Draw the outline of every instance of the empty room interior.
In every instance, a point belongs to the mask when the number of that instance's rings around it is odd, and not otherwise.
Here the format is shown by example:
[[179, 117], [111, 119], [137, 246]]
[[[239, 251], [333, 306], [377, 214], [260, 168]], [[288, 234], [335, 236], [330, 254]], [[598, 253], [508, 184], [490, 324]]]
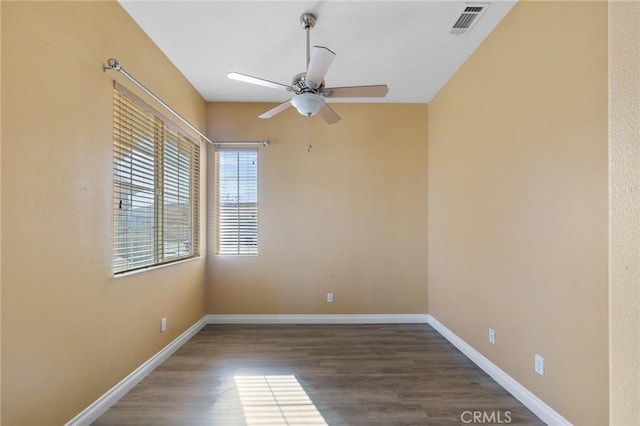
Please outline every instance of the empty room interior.
[[[634, 1], [393, 1], [245, 1], [43, 2], [0, 1], [1, 30], [0, 249], [0, 421], [2, 425], [107, 424], [330, 425], [512, 423], [640, 426], [640, 2]], [[278, 399], [278, 385], [299, 399]]]

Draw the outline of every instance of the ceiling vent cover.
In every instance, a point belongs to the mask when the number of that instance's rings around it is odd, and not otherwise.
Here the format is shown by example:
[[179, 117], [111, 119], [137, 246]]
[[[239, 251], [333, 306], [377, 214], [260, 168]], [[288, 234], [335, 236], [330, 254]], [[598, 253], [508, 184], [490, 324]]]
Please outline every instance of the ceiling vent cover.
[[489, 5], [488, 3], [466, 3], [463, 8], [460, 14], [456, 19], [450, 31], [451, 34], [458, 35], [467, 34], [479, 18]]

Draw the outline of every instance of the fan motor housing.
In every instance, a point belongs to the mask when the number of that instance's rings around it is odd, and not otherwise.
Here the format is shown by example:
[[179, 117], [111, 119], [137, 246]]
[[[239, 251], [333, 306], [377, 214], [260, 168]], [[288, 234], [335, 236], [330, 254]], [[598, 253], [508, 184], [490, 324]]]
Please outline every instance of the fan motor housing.
[[294, 76], [291, 85], [294, 89], [296, 93], [317, 93], [322, 92], [325, 86], [324, 79], [319, 87], [313, 82], [306, 82], [306, 73], [302, 72]]

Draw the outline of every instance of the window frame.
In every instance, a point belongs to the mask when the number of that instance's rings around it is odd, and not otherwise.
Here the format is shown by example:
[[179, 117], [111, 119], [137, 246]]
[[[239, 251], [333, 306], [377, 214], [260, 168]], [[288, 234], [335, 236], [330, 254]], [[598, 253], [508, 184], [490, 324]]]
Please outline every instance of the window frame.
[[[240, 147], [220, 147], [215, 150], [213, 167], [214, 171], [213, 182], [214, 206], [214, 231], [213, 254], [217, 256], [243, 256], [254, 257], [260, 255], [259, 209], [260, 203], [259, 191], [260, 169], [260, 157], [258, 148]], [[223, 224], [221, 217], [222, 206], [220, 189], [221, 183], [221, 168], [220, 164], [221, 156], [225, 154], [233, 153], [237, 155], [239, 163], [241, 154], [251, 153], [254, 157], [255, 166], [251, 174], [255, 177], [251, 182], [253, 186], [245, 197], [255, 196], [255, 206], [253, 210], [253, 220], [247, 218], [246, 214], [251, 214], [251, 206], [245, 206], [242, 212], [240, 191], [241, 180], [247, 176], [241, 177], [241, 170], [239, 164], [235, 178], [238, 192], [237, 212], [235, 216], [236, 228], [233, 228], [238, 237], [233, 243], [228, 242], [224, 243], [221, 242], [222, 235], [221, 228]], [[254, 242], [250, 244], [242, 244], [243, 233], [251, 233], [252, 227], [255, 233]], [[231, 207], [235, 203], [228, 203], [227, 210]], [[245, 234], [244, 239], [253, 237]], [[233, 226], [232, 223], [225, 226]]]
[[[112, 269], [114, 277], [195, 259], [200, 256], [200, 166], [201, 156], [200, 144], [187, 132], [121, 85], [114, 83], [113, 102], [113, 170], [112, 174], [113, 202], [113, 217]], [[137, 208], [148, 210], [137, 215], [132, 214], [135, 202], [140, 206], [140, 199], [145, 200], [139, 193], [146, 193], [147, 205]], [[137, 221], [152, 221], [153, 225], [142, 230], [131, 231]], [[145, 233], [142, 250], [135, 240], [135, 233]], [[141, 260], [135, 261], [136, 250], [142, 253]], [[124, 200], [128, 213], [121, 213]], [[167, 246], [174, 247], [169, 253]]]

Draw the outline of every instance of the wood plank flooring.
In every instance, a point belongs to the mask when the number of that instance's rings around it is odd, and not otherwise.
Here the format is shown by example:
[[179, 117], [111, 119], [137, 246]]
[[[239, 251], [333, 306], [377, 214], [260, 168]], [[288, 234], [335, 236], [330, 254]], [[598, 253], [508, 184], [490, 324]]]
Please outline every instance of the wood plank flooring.
[[219, 425], [223, 426], [286, 425], [443, 425], [464, 424], [477, 410], [493, 417], [493, 423], [540, 425], [545, 424], [508, 393], [427, 324], [386, 324], [380, 325], [208, 325], [164, 363], [148, 376], [96, 421], [94, 425]]

